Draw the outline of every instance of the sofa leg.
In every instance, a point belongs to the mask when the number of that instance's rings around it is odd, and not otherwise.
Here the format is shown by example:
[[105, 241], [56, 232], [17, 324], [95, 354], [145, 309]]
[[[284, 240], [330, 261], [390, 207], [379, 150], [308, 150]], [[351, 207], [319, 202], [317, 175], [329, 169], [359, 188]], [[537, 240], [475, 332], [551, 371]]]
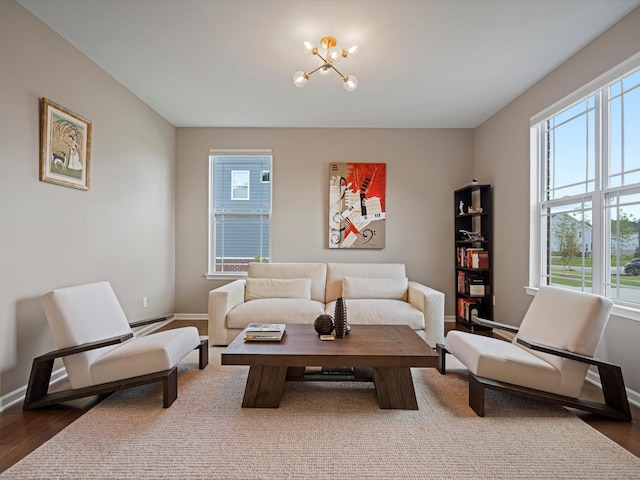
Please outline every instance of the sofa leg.
[[470, 373], [469, 376], [469, 405], [479, 417], [485, 417], [484, 406], [484, 386], [474, 375]]
[[178, 376], [176, 367], [173, 367], [169, 372], [163, 380], [163, 408], [169, 408], [176, 399], [177, 397], [177, 382]]
[[446, 374], [446, 353], [449, 353], [448, 352], [443, 344], [437, 343], [436, 344], [436, 351], [439, 355], [439, 361], [437, 369], [442, 375]]

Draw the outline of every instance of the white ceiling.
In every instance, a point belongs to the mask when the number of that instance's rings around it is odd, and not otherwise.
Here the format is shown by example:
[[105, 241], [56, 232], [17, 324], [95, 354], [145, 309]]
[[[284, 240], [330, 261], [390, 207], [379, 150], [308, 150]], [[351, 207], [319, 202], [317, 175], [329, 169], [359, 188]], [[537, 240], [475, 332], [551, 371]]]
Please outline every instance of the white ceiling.
[[[474, 128], [562, 63], [639, 4], [638, 0], [20, 0], [19, 2], [175, 126], [462, 128]], [[319, 59], [303, 54], [303, 40], [317, 43], [322, 36], [335, 36], [340, 46], [360, 45], [359, 55], [340, 64], [339, 69], [360, 79], [356, 92], [345, 92], [338, 75], [313, 75], [305, 88], [296, 88], [291, 81], [296, 70], [313, 70]]]

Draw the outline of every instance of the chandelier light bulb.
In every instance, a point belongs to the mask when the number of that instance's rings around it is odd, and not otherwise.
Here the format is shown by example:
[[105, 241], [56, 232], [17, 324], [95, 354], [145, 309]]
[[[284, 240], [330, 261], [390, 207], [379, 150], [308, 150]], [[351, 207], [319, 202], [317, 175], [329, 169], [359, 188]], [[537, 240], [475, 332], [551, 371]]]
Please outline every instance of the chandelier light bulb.
[[294, 74], [293, 78], [293, 82], [295, 86], [300, 87], [304, 87], [308, 82], [308, 78], [307, 74], [303, 71], [299, 71]]
[[308, 54], [312, 54], [313, 52], [314, 47], [312, 43], [308, 41], [305, 41], [304, 44], [304, 53], [308, 55]]
[[343, 85], [346, 91], [351, 92], [352, 92], [356, 89], [358, 85], [358, 81], [356, 77], [352, 75], [347, 75], [345, 80], [344, 81]]
[[319, 74], [322, 76], [326, 76], [330, 74], [331, 68], [328, 64], [326, 64], [319, 70]]
[[329, 49], [327, 53], [327, 61], [333, 64], [337, 64], [342, 58], [342, 49], [336, 46], [334, 46]]
[[358, 53], [359, 49], [360, 48], [356, 45], [355, 45], [353, 46], [352, 46], [345, 51], [342, 52], [342, 56], [345, 57], [352, 58]]

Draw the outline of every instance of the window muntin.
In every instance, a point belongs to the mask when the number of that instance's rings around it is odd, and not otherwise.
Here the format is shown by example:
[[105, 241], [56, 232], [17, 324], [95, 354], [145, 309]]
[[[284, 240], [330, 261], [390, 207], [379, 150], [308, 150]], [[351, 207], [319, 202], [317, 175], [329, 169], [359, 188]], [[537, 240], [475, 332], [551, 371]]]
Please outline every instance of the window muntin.
[[538, 188], [535, 192], [537, 207], [537, 226], [531, 226], [539, 236], [533, 255], [539, 259], [531, 265], [537, 273], [537, 283], [554, 285], [602, 294], [612, 298], [616, 303], [640, 309], [640, 276], [625, 273], [625, 264], [633, 258], [640, 256], [640, 62], [636, 57], [632, 66], [607, 83], [603, 81], [591, 93], [581, 89], [581, 98], [559, 110], [532, 125], [537, 141], [537, 147], [532, 158], [538, 166]]
[[263, 181], [265, 174], [270, 178], [272, 163], [272, 154], [260, 153], [217, 154], [213, 152], [210, 157], [210, 210], [209, 275], [246, 273], [247, 265], [252, 261], [268, 261], [270, 256], [271, 192], [271, 183]]

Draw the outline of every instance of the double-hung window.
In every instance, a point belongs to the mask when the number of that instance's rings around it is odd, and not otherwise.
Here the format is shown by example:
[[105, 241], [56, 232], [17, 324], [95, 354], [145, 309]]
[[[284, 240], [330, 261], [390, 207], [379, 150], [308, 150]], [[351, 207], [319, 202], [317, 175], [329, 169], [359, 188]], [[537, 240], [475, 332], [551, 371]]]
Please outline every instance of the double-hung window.
[[546, 111], [532, 118], [532, 211], [531, 286], [552, 285], [596, 293], [613, 299], [618, 305], [640, 310], [640, 260], [635, 264], [632, 260], [640, 256], [640, 57], [636, 56]]
[[270, 256], [271, 192], [272, 155], [270, 150], [256, 151], [212, 150], [210, 154], [209, 167], [210, 176], [209, 185], [209, 275], [242, 274], [247, 271], [247, 264], [253, 261], [268, 262]]

